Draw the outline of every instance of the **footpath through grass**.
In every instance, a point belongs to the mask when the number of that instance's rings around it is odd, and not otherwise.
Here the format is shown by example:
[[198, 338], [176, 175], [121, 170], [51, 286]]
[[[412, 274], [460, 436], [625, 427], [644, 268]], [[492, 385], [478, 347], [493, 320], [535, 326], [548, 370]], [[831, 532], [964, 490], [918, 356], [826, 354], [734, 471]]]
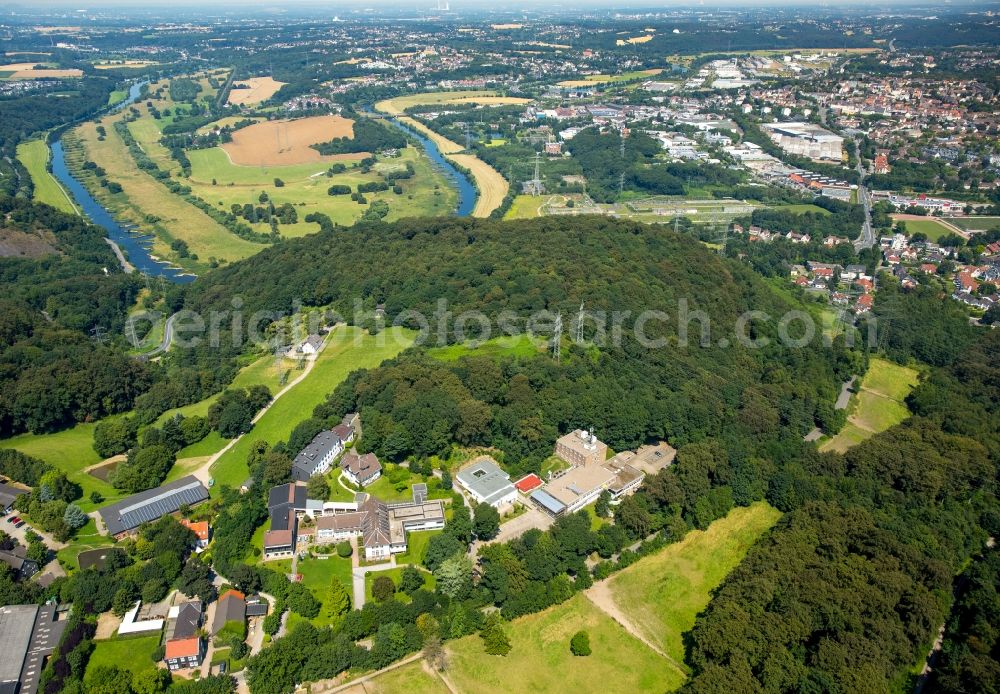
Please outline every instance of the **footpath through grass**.
[[902, 366], [880, 358], [872, 358], [859, 390], [851, 398], [848, 420], [839, 433], [823, 442], [818, 449], [822, 451], [834, 451], [842, 453], [873, 435], [898, 424], [911, 416], [904, 400], [918, 383], [919, 374], [916, 369]]
[[750, 506], [736, 508], [725, 517], [714, 522], [704, 531], [691, 531], [683, 540], [641, 560], [608, 579], [614, 602], [649, 642], [655, 644], [678, 663], [683, 663], [685, 655], [683, 634], [693, 628], [697, 616], [710, 602], [713, 592], [743, 559], [753, 544], [779, 520], [781, 513], [763, 501]]
[[212, 465], [211, 474], [217, 488], [222, 485], [237, 487], [249, 476], [246, 459], [255, 442], [263, 440], [272, 445], [287, 438], [298, 423], [310, 417], [315, 406], [323, 402], [328, 394], [353, 371], [364, 368], [374, 368], [384, 361], [395, 356], [413, 343], [415, 332], [401, 328], [388, 328], [375, 337], [354, 326], [341, 326], [334, 331], [308, 376], [275, 402], [249, 433], [245, 435]]
[[[684, 678], [661, 656], [630, 634], [580, 593], [568, 601], [539, 613], [517, 619], [505, 626], [512, 645], [512, 651], [505, 658], [486, 654], [479, 636], [473, 635], [448, 643], [448, 678], [462, 694], [490, 694], [501, 691], [546, 692], [663, 692], [679, 688]], [[570, 651], [570, 638], [581, 629], [588, 631], [593, 654], [585, 658], [574, 656]]]

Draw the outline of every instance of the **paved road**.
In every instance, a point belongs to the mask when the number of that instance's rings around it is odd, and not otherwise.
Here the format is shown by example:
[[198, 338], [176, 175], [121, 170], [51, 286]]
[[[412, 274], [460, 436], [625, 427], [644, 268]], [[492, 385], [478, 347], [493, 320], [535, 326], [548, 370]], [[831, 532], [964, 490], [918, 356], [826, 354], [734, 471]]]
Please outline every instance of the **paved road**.
[[857, 150], [857, 171], [859, 176], [858, 187], [858, 194], [859, 200], [864, 208], [865, 218], [860, 235], [854, 243], [856, 250], [860, 250], [866, 248], [871, 248], [875, 245], [876, 241], [871, 222], [871, 202], [869, 192], [864, 184], [866, 174], [861, 153], [861, 143], [856, 137], [855, 142]]

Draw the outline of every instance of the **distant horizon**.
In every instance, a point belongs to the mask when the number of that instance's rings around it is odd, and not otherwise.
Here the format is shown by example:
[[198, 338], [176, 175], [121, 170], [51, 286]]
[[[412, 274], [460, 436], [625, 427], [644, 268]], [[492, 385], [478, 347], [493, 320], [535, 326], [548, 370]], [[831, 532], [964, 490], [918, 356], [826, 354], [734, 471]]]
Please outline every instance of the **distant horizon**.
[[[929, 0], [884, 0], [874, 4], [861, 0], [831, 0], [819, 4], [796, 0], [768, 0], [762, 3], [751, 0], [702, 0], [698, 2], [662, 0], [627, 0], [621, 3], [598, 0], [583, 0], [571, 3], [541, 3], [530, 0], [514, 0], [501, 4], [487, 0], [453, 0], [449, 14], [455, 14], [470, 10], [482, 13], [541, 12], [548, 14], [569, 13], [579, 9], [624, 12], [631, 11], [729, 9], [765, 9], [772, 8], [820, 11], [841, 8], [864, 8], [873, 13], [889, 10], [912, 9], [934, 9], [944, 13], [956, 8], [980, 8], [984, 10], [1000, 7], [1000, 2], [984, 2], [977, 0], [954, 0], [943, 4]], [[435, 0], [343, 0], [334, 7], [322, 0], [283, 0], [280, 4], [272, 0], [213, 0], [207, 3], [188, 0], [166, 3], [162, 0], [147, 2], [139, 0], [102, 0], [92, 3], [63, 0], [34, 0], [31, 4], [17, 3], [0, 4], [0, 13], [32, 14], [41, 11], [58, 11], [83, 14], [105, 10], [155, 12], [197, 8], [208, 12], [238, 8], [256, 11], [283, 13], [292, 10], [311, 9], [332, 17], [339, 13], [384, 9], [406, 11], [419, 10], [434, 11]]]

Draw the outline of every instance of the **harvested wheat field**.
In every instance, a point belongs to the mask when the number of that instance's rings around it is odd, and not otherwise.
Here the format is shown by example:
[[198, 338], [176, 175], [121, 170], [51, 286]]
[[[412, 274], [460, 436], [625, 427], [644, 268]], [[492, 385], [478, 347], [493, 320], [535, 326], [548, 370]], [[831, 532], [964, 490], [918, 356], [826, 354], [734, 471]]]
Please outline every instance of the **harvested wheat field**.
[[349, 159], [363, 159], [367, 153], [327, 156], [323, 156], [309, 145], [330, 141], [336, 138], [353, 136], [353, 121], [336, 115], [328, 115], [300, 119], [262, 122], [233, 132], [233, 141], [222, 146], [233, 164], [245, 166], [280, 166]]
[[254, 77], [235, 81], [231, 89], [227, 103], [236, 105], [255, 104], [265, 101], [275, 94], [285, 83], [276, 81], [271, 76], [265, 77]]
[[7, 76], [10, 79], [28, 79], [81, 77], [83, 74], [80, 69], [61, 69], [49, 68], [35, 69], [39, 63], [15, 63], [0, 66], [0, 72], [5, 73], [13, 73]]

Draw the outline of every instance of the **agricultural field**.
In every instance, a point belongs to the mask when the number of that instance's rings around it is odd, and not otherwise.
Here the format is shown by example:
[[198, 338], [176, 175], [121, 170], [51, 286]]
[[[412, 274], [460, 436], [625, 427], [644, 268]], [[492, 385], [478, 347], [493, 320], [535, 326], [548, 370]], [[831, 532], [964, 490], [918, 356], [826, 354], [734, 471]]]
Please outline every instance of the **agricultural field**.
[[[233, 164], [220, 147], [188, 151], [192, 167], [191, 177], [185, 181], [197, 196], [222, 209], [229, 209], [232, 204], [258, 204], [260, 193], [266, 193], [277, 207], [288, 202], [296, 207], [299, 222], [279, 225], [279, 232], [286, 236], [299, 236], [317, 231], [319, 226], [304, 221], [305, 216], [313, 212], [325, 213], [336, 224], [349, 225], [357, 221], [374, 201], [379, 200], [389, 205], [389, 212], [386, 219], [390, 221], [407, 216], [434, 215], [448, 215], [454, 210], [458, 195], [443, 179], [423, 153], [414, 147], [405, 147], [397, 157], [380, 161], [367, 175], [349, 164], [346, 172], [327, 176], [329, 163], [319, 162], [286, 166], [238, 166]], [[346, 195], [330, 196], [327, 191], [333, 185], [347, 185], [356, 191], [359, 184], [382, 181], [380, 174], [404, 169], [408, 163], [414, 165], [414, 177], [398, 181], [403, 191], [400, 196], [390, 190], [364, 194], [368, 204], [359, 204]], [[250, 225], [257, 231], [269, 232], [269, 226], [263, 222]], [[273, 184], [277, 177], [285, 184], [279, 188]]]
[[357, 153], [346, 155], [324, 156], [310, 146], [342, 137], [353, 138], [353, 121], [337, 115], [323, 115], [291, 120], [264, 121], [235, 131], [232, 136], [232, 142], [221, 145], [231, 162], [239, 166], [281, 166], [340, 160], [358, 160], [367, 157], [369, 153]]
[[558, 86], [575, 88], [580, 87], [589, 87], [603, 84], [630, 81], [654, 76], [663, 71], [660, 69], [652, 69], [624, 73], [617, 75], [610, 75], [604, 74], [588, 75], [583, 78], [575, 80], [568, 80], [557, 82]]
[[482, 91], [447, 91], [422, 93], [400, 96], [381, 101], [375, 104], [375, 110], [396, 116], [402, 115], [407, 108], [420, 105], [449, 104], [466, 104], [470, 103], [493, 106], [529, 103], [531, 99], [501, 96], [494, 91], [484, 90]]
[[[153, 177], [139, 169], [113, 126], [124, 115], [120, 113], [106, 117], [98, 122], [86, 122], [64, 136], [67, 160], [71, 168], [89, 189], [91, 193], [121, 221], [133, 224], [142, 230], [154, 232], [153, 254], [161, 258], [170, 258], [187, 269], [200, 270], [213, 258], [221, 262], [244, 259], [262, 250], [265, 246], [239, 238], [220, 225], [202, 211], [171, 192]], [[81, 169], [84, 160], [91, 160], [108, 172], [108, 177], [122, 186], [122, 193], [111, 193], [97, 184], [94, 175]], [[175, 240], [184, 240], [198, 261], [179, 258], [169, 245]], [[97, 131], [98, 124], [105, 127], [106, 137], [101, 141]]]
[[268, 75], [264, 77], [254, 77], [235, 80], [228, 97], [228, 104], [245, 105], [258, 104], [272, 97], [285, 83], [277, 81]]
[[35, 200], [50, 205], [68, 213], [77, 214], [78, 210], [67, 193], [47, 168], [50, 157], [50, 150], [45, 141], [40, 139], [21, 143], [17, 147], [17, 158], [27, 168], [33, 183]]
[[919, 373], [916, 369], [902, 366], [883, 359], [872, 358], [867, 372], [862, 380], [859, 391], [852, 396], [847, 424], [836, 435], [822, 442], [818, 448], [822, 451], [834, 451], [842, 453], [860, 442], [905, 420], [910, 414], [905, 402], [906, 397], [918, 383]]
[[[448, 664], [447, 677], [462, 694], [490, 693], [507, 690], [545, 692], [591, 691], [598, 682], [603, 692], [672, 691], [683, 683], [684, 675], [648, 646], [638, 640], [581, 594], [577, 594], [570, 600], [541, 612], [516, 619], [505, 627], [513, 648], [505, 658], [486, 654], [479, 635], [467, 636], [447, 644]], [[572, 636], [580, 629], [588, 631], [593, 654], [587, 657], [576, 657], [570, 652], [569, 643]]]
[[742, 560], [752, 545], [779, 520], [781, 513], [763, 501], [750, 506], [736, 508], [725, 517], [714, 522], [704, 531], [691, 531], [684, 539], [640, 560], [607, 580], [607, 587], [617, 610], [624, 614], [648, 642], [653, 643], [677, 663], [683, 663], [685, 652], [683, 635], [693, 627], [697, 616], [708, 604], [714, 591]]
[[409, 347], [415, 338], [415, 332], [399, 328], [390, 328], [373, 337], [353, 325], [335, 329], [309, 375], [273, 405], [251, 430], [215, 462], [210, 470], [216, 489], [221, 485], [237, 487], [250, 475], [245, 461], [254, 442], [262, 440], [272, 444], [287, 438], [298, 423], [309, 416], [315, 406], [325, 400], [326, 396], [354, 370], [374, 367]]
[[156, 62], [143, 60], [106, 60], [94, 64], [94, 67], [99, 70], [122, 69], [140, 69], [152, 66], [157, 64]]
[[19, 80], [61, 78], [75, 78], [84, 76], [82, 70], [76, 68], [66, 69], [60, 69], [53, 64], [34, 62], [0, 64], [0, 74], [5, 75], [4, 79]]

